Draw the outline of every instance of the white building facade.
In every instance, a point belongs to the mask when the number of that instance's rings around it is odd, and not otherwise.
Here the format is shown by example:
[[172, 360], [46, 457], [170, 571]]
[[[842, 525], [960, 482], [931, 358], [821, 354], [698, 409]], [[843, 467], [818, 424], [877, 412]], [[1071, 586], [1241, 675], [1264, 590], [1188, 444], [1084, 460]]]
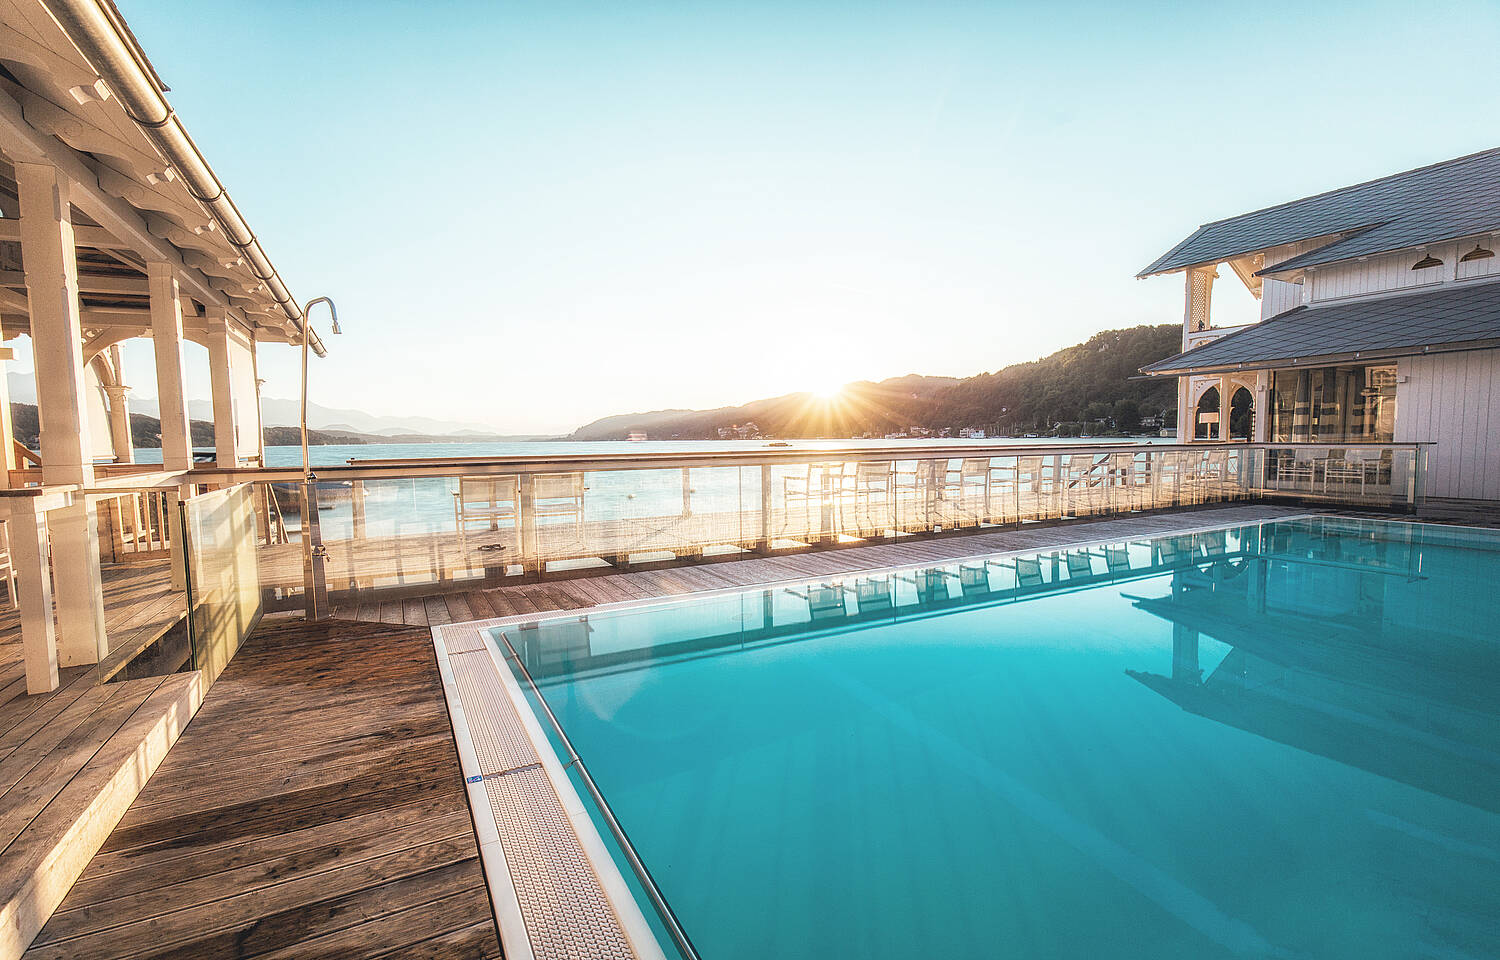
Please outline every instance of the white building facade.
[[[1184, 276], [1183, 353], [1142, 369], [1148, 375], [1178, 377], [1178, 435], [1183, 441], [1211, 443], [1239, 440], [1336, 444], [1427, 442], [1426, 494], [1435, 497], [1500, 500], [1500, 151], [1492, 150], [1205, 225], [1139, 274], [1143, 277], [1180, 272]], [[1212, 305], [1215, 282], [1241, 283], [1260, 301], [1260, 322], [1236, 327], [1215, 326]]]

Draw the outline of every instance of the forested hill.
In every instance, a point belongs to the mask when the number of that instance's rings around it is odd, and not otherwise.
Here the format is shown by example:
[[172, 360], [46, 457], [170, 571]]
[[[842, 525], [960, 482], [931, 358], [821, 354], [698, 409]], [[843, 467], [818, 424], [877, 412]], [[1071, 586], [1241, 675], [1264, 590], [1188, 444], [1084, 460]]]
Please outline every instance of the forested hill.
[[1136, 379], [1140, 367], [1180, 352], [1181, 326], [1169, 324], [1106, 331], [1041, 359], [962, 379], [913, 375], [877, 382], [864, 381], [848, 385], [837, 399], [823, 399], [803, 392], [737, 406], [703, 411], [671, 410], [613, 416], [585, 425], [571, 436], [578, 440], [623, 439], [633, 432], [644, 432], [652, 439], [712, 439], [722, 431], [753, 422], [761, 436], [787, 438], [878, 436], [909, 431], [912, 426], [935, 433], [978, 427], [993, 435], [1137, 432], [1143, 417], [1165, 416], [1168, 424], [1175, 415], [1176, 387], [1174, 378]]

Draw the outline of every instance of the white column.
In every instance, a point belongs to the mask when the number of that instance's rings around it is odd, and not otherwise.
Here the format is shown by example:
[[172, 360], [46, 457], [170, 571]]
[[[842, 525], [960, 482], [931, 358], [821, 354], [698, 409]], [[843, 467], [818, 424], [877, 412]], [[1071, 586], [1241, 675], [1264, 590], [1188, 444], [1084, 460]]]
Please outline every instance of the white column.
[[1271, 374], [1265, 370], [1257, 374], [1254, 396], [1254, 414], [1252, 440], [1256, 442], [1268, 442], [1270, 435], [1270, 425], [1274, 410], [1275, 398], [1271, 391]]
[[258, 375], [258, 352], [256, 342], [252, 337], [249, 344], [249, 352], [254, 389], [254, 400], [255, 454], [261, 467], [266, 467], [265, 454], [263, 414], [261, 391], [263, 382]]
[[235, 448], [237, 457], [242, 461], [260, 456], [260, 433], [259, 390], [255, 376], [254, 340], [238, 323], [231, 323], [227, 340], [230, 374], [230, 394], [235, 430]]
[[[179, 285], [171, 265], [163, 261], [150, 261], [147, 266], [154, 355], [156, 370], [163, 464], [166, 470], [188, 470], [192, 463], [189, 421], [184, 389], [183, 324]], [[185, 484], [178, 488], [178, 496], [169, 498], [168, 508], [171, 549], [171, 583], [174, 590], [185, 589], [184, 562], [182, 552], [183, 536], [177, 501], [189, 492]]]
[[[68, 181], [49, 164], [16, 163], [15, 168], [20, 202], [22, 257], [29, 303], [39, 407], [44, 484], [94, 484], [94, 474], [88, 429], [76, 260]], [[49, 513], [59, 634], [59, 660], [63, 666], [97, 663], [107, 652], [96, 511], [84, 496]]]
[[111, 362], [115, 372], [116, 383], [105, 385], [109, 409], [111, 444], [117, 463], [134, 463], [133, 441], [130, 423], [129, 406], [127, 394], [130, 388], [124, 384], [123, 362], [118, 345], [111, 346]]
[[[1189, 268], [1185, 273], [1185, 292], [1182, 347], [1185, 351], [1189, 348], [1191, 335], [1208, 329], [1210, 324], [1212, 285], [1217, 276], [1215, 266]], [[1194, 438], [1197, 424], [1196, 413], [1191, 404], [1190, 379], [1179, 378], [1178, 442], [1191, 442]]]
[[1181, 443], [1193, 441], [1195, 421], [1191, 395], [1191, 377], [1181, 375], [1178, 379], [1178, 408], [1177, 441]]
[[1186, 271], [1185, 292], [1184, 330], [1183, 347], [1187, 348], [1189, 335], [1209, 330], [1211, 323], [1211, 302], [1213, 281], [1217, 278], [1216, 266], [1191, 267]]
[[238, 466], [233, 396], [233, 375], [228, 320], [224, 309], [209, 307], [207, 315], [207, 339], [212, 389], [212, 401], [217, 465], [223, 468], [232, 468]]
[[185, 470], [190, 468], [192, 461], [188, 414], [184, 390], [183, 325], [178, 283], [170, 263], [153, 261], [147, 264], [154, 357], [155, 361], [164, 469]]
[[52, 612], [52, 585], [49, 567], [47, 526], [44, 515], [36, 509], [36, 497], [12, 498], [5, 516], [12, 561], [19, 574], [19, 600], [23, 655], [28, 695], [56, 690], [59, 684], [57, 638]]
[[10, 488], [10, 471], [17, 468], [16, 456], [14, 450], [14, 431], [11, 410], [6, 361], [13, 359], [13, 349], [9, 347], [0, 347], [0, 489]]

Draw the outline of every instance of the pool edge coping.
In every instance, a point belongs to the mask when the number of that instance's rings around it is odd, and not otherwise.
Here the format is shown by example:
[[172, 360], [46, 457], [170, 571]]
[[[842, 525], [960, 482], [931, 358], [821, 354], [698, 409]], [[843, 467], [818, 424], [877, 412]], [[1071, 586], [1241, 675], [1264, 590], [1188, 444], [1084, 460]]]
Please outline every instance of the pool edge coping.
[[510, 668], [501, 661], [498, 646], [490, 639], [486, 620], [434, 626], [431, 633], [481, 861], [501, 946], [507, 958], [534, 960], [536, 953], [509, 861], [506, 856], [475, 746], [472, 732], [453, 670], [449, 645], [450, 635], [478, 633], [482, 641], [478, 649], [483, 649], [538, 763], [545, 775], [562, 814], [582, 848], [602, 896], [606, 900], [625, 934], [635, 960], [666, 960], [666, 956], [542, 728]]

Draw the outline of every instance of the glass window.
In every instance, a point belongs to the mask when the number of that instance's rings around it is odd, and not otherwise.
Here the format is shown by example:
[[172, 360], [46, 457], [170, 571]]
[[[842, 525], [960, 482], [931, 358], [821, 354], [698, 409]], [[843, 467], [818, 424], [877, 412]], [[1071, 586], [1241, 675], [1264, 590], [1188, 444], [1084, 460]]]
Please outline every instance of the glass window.
[[1293, 371], [1278, 371], [1273, 374], [1272, 391], [1273, 402], [1271, 433], [1275, 442], [1393, 442], [1396, 405], [1396, 365], [1375, 366], [1336, 366]]

